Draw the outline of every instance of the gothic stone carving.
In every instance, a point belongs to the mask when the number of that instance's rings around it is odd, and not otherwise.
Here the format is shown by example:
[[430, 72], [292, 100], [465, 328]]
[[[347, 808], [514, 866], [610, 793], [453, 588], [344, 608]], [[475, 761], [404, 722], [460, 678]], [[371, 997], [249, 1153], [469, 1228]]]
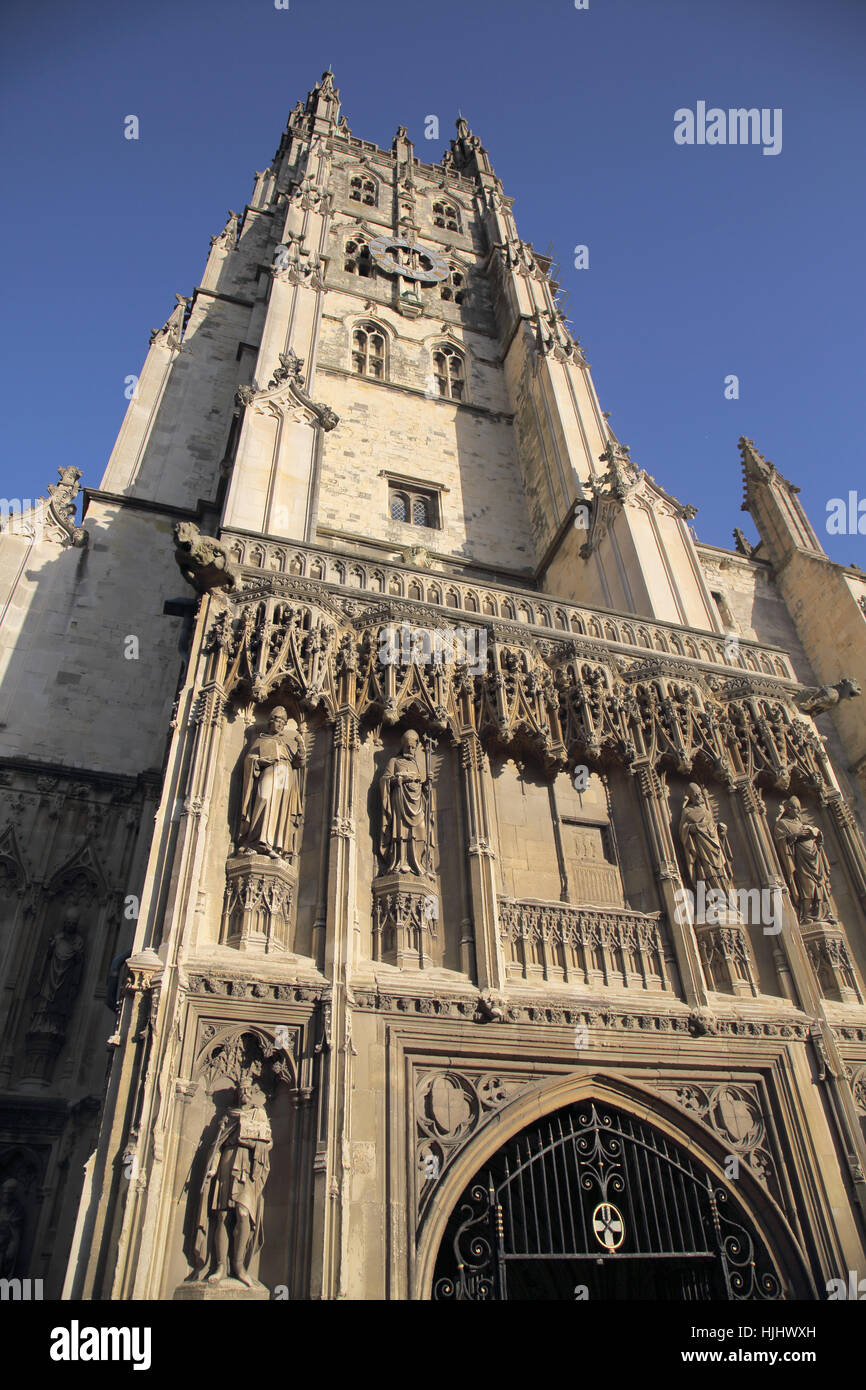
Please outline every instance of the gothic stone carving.
[[175, 557], [184, 577], [198, 592], [203, 593], [214, 587], [233, 588], [237, 581], [237, 572], [224, 546], [213, 537], [201, 534], [198, 527], [190, 521], [180, 521], [174, 527], [175, 545]]
[[703, 788], [692, 782], [687, 788], [679, 825], [679, 837], [684, 850], [688, 875], [693, 887], [702, 881], [708, 889], [727, 891], [732, 883], [731, 853], [727, 837], [727, 826], [723, 823], [716, 823]]
[[842, 700], [858, 697], [862, 694], [862, 688], [857, 680], [845, 677], [833, 686], [813, 687], [797, 692], [795, 702], [798, 708], [807, 714], [816, 715], [834, 707]]
[[429, 748], [421, 747], [418, 733], [409, 729], [402, 737], [399, 754], [388, 761], [380, 778], [381, 815], [380, 852], [385, 874], [428, 876], [432, 873], [435, 848], [435, 804], [429, 764]]
[[829, 864], [823, 846], [823, 833], [805, 820], [799, 799], [792, 796], [782, 804], [773, 832], [779, 858], [801, 924], [817, 922], [835, 922], [836, 918], [832, 908]]
[[489, 1117], [511, 1101], [533, 1081], [529, 1074], [498, 1074], [487, 1071], [460, 1072], [448, 1069], [418, 1069], [415, 1079], [416, 1148], [418, 1175], [419, 1210], [423, 1212], [443, 1172], [466, 1142]]
[[728, 1083], [710, 1084], [681, 1083], [675, 1086], [662, 1087], [663, 1093], [672, 1097], [680, 1106], [696, 1115], [724, 1141], [739, 1160], [747, 1164], [753, 1173], [779, 1198], [780, 1192], [775, 1161], [758, 1091], [754, 1085], [740, 1083], [733, 1085]]
[[228, 1276], [229, 1259], [233, 1276], [246, 1287], [254, 1285], [247, 1266], [262, 1245], [263, 1195], [269, 1171], [269, 1153], [272, 1147], [271, 1129], [265, 1108], [254, 1100], [252, 1080], [244, 1074], [237, 1084], [237, 1103], [224, 1116], [207, 1161], [196, 1235], [196, 1253], [199, 1265], [205, 1267], [210, 1244], [211, 1269], [207, 1283], [214, 1285], [222, 1284]]
[[222, 929], [223, 942], [242, 951], [286, 952], [290, 951], [297, 895], [297, 867], [266, 856], [252, 854], [230, 858], [226, 866], [226, 889]]
[[282, 705], [272, 711], [266, 732], [255, 738], [244, 759], [240, 849], [245, 854], [259, 853], [294, 863], [297, 857], [303, 811], [302, 782], [305, 757], [304, 742], [296, 720], [290, 719]]
[[78, 928], [81, 910], [77, 903], [70, 903], [66, 909], [61, 928], [50, 939], [37, 990], [33, 1012], [26, 1036], [26, 1054], [25, 1067], [28, 1078], [45, 1082], [50, 1081], [54, 1065], [65, 1040], [68, 1024], [76, 1003], [85, 955], [84, 939]]

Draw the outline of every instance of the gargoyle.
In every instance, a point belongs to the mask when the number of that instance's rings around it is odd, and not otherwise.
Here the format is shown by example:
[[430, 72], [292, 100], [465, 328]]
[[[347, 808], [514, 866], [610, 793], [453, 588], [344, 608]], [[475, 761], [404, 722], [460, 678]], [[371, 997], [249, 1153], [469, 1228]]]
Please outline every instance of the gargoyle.
[[475, 1018], [475, 1022], [508, 1022], [505, 1002], [502, 996], [488, 989], [481, 992], [477, 1001]]
[[847, 677], [842, 679], [833, 686], [813, 687], [799, 692], [794, 696], [796, 705], [802, 712], [812, 715], [819, 714], [839, 704], [841, 700], [859, 697], [862, 693], [862, 687], [857, 680]]
[[202, 534], [194, 523], [182, 520], [174, 527], [175, 547], [175, 557], [185, 579], [201, 594], [215, 587], [234, 588], [238, 580], [237, 568], [230, 559], [227, 550], [216, 538]]

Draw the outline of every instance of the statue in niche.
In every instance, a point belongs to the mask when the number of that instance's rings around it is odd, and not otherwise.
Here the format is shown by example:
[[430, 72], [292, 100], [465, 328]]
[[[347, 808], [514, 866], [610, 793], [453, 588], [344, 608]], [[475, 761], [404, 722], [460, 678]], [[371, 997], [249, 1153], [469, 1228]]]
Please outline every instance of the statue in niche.
[[254, 740], [244, 760], [242, 800], [240, 818], [241, 852], [246, 854], [261, 853], [275, 859], [282, 858], [292, 862], [298, 851], [303, 810], [302, 779], [305, 757], [305, 745], [296, 720], [289, 719], [284, 707], [277, 707], [271, 713], [267, 730]]
[[76, 903], [66, 907], [61, 928], [50, 939], [36, 994], [36, 1001], [28, 1033], [63, 1039], [75, 1004], [83, 967], [85, 951], [84, 939], [79, 930], [80, 908]]
[[698, 784], [692, 783], [687, 787], [679, 824], [679, 837], [684, 851], [688, 874], [694, 886], [703, 881], [707, 890], [719, 890], [727, 892], [732, 883], [732, 859], [726, 825], [722, 822], [716, 823], [704, 791]]
[[799, 799], [792, 797], [783, 802], [774, 826], [773, 836], [786, 881], [801, 924], [835, 920], [831, 905], [830, 872], [821, 830], [809, 825], [804, 817]]
[[21, 1184], [14, 1177], [4, 1181], [0, 1187], [0, 1278], [14, 1278], [25, 1217], [25, 1209]]
[[433, 789], [429, 769], [429, 755], [432, 742], [425, 748], [415, 730], [408, 730], [402, 737], [399, 754], [388, 761], [379, 780], [381, 805], [380, 854], [384, 867], [383, 872], [427, 877], [435, 871], [435, 809]]
[[195, 1258], [200, 1267], [206, 1265], [210, 1243], [211, 1268], [207, 1283], [215, 1285], [227, 1280], [229, 1268], [238, 1281], [250, 1288], [254, 1282], [249, 1273], [249, 1264], [262, 1245], [263, 1192], [270, 1168], [269, 1154], [272, 1144], [271, 1127], [265, 1108], [255, 1102], [251, 1076], [243, 1074], [237, 1084], [236, 1103], [224, 1116], [209, 1155], [205, 1173], [195, 1239]]

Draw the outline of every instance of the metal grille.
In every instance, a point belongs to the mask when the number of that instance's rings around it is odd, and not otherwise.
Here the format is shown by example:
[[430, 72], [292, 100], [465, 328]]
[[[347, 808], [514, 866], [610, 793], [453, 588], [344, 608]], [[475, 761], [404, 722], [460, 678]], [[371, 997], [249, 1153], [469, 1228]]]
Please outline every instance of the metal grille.
[[481, 1299], [574, 1297], [574, 1287], [593, 1287], [593, 1296], [716, 1299], [781, 1298], [782, 1292], [772, 1261], [742, 1211], [729, 1211], [729, 1200], [698, 1161], [654, 1128], [628, 1114], [592, 1101], [564, 1109], [512, 1139], [465, 1191], [451, 1218], [437, 1266], [434, 1299]]

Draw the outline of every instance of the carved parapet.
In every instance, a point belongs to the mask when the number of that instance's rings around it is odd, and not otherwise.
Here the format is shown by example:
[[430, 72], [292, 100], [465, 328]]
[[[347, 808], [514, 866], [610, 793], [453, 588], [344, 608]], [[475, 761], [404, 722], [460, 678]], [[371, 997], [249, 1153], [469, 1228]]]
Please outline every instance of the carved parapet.
[[439, 917], [439, 899], [434, 879], [425, 877], [395, 873], [382, 876], [373, 881], [373, 959], [405, 968], [428, 969], [433, 964], [431, 946], [436, 937]]
[[740, 997], [754, 997], [759, 993], [747, 930], [743, 923], [729, 922], [724, 925], [697, 926], [695, 930], [703, 962], [714, 990]]
[[853, 960], [842, 929], [834, 923], [818, 923], [801, 927], [802, 936], [808, 955], [824, 997], [844, 1003], [863, 1004], [864, 997]]
[[234, 588], [237, 582], [237, 571], [224, 546], [214, 537], [202, 535], [195, 523], [181, 520], [174, 528], [175, 546], [175, 557], [184, 577], [200, 594], [216, 587]]
[[506, 968], [509, 978], [536, 980], [561, 980], [567, 983], [665, 991], [672, 989], [667, 974], [661, 914], [644, 914], [624, 909], [574, 906], [556, 903], [499, 898], [500, 935], [506, 951]]
[[259, 853], [231, 857], [226, 864], [226, 887], [221, 934], [222, 943], [244, 951], [261, 951], [267, 953], [285, 953], [291, 949], [297, 901], [297, 865]]

